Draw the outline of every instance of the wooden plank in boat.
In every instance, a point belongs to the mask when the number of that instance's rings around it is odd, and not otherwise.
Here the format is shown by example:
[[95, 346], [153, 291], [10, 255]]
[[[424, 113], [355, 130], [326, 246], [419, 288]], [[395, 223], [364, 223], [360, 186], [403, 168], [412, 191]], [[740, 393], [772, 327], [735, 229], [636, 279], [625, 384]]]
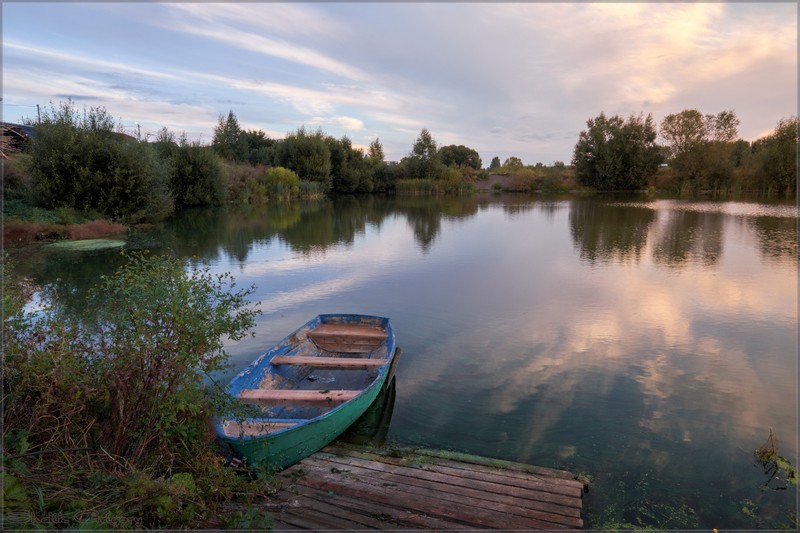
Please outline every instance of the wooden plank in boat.
[[371, 351], [378, 347], [388, 339], [388, 332], [382, 327], [357, 324], [322, 324], [307, 333], [315, 344], [324, 350], [345, 353], [358, 353]]
[[387, 359], [370, 359], [339, 357], [290, 356], [274, 356], [271, 361], [271, 365], [302, 365], [320, 368], [365, 370], [371, 368], [377, 368], [386, 363]]
[[297, 425], [298, 422], [263, 421], [259, 422], [246, 421], [242, 422], [236, 421], [229, 421], [223, 424], [223, 429], [226, 435], [234, 437], [249, 436], [255, 436], [262, 435]]
[[337, 406], [349, 401], [363, 391], [359, 390], [306, 390], [254, 389], [244, 389], [238, 395], [238, 399], [248, 402], [262, 403], [279, 406]]

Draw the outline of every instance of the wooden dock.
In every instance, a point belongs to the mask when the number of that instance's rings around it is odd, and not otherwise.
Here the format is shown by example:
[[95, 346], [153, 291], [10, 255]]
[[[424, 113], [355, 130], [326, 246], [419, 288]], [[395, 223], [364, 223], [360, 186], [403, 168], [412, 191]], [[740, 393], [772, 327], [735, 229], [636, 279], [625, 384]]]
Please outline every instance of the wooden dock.
[[279, 474], [282, 481], [281, 489], [270, 499], [269, 510], [272, 514], [274, 530], [424, 529], [429, 530], [453, 529], [558, 530], [581, 529], [583, 524], [581, 517], [582, 497], [587, 485], [568, 472], [462, 454], [424, 450], [375, 449], [335, 443]]

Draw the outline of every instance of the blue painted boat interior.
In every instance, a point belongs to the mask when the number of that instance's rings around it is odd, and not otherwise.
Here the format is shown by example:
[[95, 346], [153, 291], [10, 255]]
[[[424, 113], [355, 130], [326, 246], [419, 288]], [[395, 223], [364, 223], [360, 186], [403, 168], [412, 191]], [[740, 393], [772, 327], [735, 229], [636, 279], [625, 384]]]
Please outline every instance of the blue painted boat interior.
[[[365, 390], [383, 373], [387, 372], [396, 347], [394, 334], [389, 318], [363, 315], [343, 314], [324, 314], [315, 317], [286, 337], [275, 346], [254, 361], [230, 382], [226, 391], [235, 397], [243, 390], [264, 388], [271, 389], [316, 390]], [[382, 327], [387, 332], [387, 340], [374, 350], [358, 354], [330, 352], [321, 348], [308, 336], [309, 332], [321, 324], [349, 324]], [[308, 356], [386, 359], [387, 363], [380, 367], [363, 370], [318, 368], [302, 365], [270, 365], [271, 360], [277, 356]], [[251, 421], [289, 420], [306, 421], [334, 411], [339, 407], [311, 406], [261, 406], [263, 416]]]

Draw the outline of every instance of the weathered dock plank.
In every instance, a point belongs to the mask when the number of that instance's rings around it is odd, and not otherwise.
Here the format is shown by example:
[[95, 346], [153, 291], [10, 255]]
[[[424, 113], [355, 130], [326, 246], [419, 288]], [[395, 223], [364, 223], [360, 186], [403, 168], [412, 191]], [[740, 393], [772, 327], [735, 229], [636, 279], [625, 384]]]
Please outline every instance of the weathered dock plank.
[[410, 470], [406, 467], [387, 465], [374, 461], [381, 467], [374, 469], [374, 464], [364, 467], [362, 459], [350, 460], [333, 456], [328, 460], [344, 472], [350, 472], [358, 475], [359, 479], [368, 480], [374, 479], [383, 484], [390, 483], [394, 485], [405, 486], [408, 491], [425, 495], [427, 490], [434, 490], [441, 499], [460, 502], [480, 503], [468, 501], [472, 498], [494, 503], [498, 506], [513, 506], [506, 511], [513, 514], [516, 510], [529, 509], [580, 517], [580, 508], [573, 507], [575, 498], [512, 485], [495, 483], [481, 479], [472, 479], [468, 476], [439, 473], [435, 467], [423, 467]]
[[282, 489], [272, 497], [280, 509], [273, 512], [274, 529], [473, 529], [563, 530], [582, 528], [581, 509], [585, 485], [568, 472], [457, 454], [420, 450], [391, 451], [337, 444], [326, 448], [281, 473]]
[[[388, 510], [386, 505], [367, 500], [359, 499], [311, 487], [303, 487], [301, 498], [305, 498], [319, 502], [326, 502], [348, 512], [359, 513], [363, 516], [377, 520], [380, 525], [375, 529], [466, 529], [464, 525], [434, 517], [425, 516], [407, 509], [394, 508]], [[300, 514], [306, 512], [302, 508], [298, 508], [294, 511]], [[352, 529], [360, 529], [355, 524]], [[312, 512], [317, 512], [315, 507]]]

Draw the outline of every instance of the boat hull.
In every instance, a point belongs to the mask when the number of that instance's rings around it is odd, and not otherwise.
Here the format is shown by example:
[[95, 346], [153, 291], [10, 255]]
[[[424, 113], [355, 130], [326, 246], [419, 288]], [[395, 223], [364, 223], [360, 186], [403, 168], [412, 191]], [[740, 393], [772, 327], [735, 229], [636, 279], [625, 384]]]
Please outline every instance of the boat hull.
[[251, 440], [225, 439], [236, 455], [246, 459], [248, 464], [273, 471], [282, 470], [323, 448], [347, 430], [369, 407], [374, 401], [381, 389], [382, 383], [343, 405], [336, 413], [316, 418], [287, 430]]
[[[294, 355], [309, 356], [310, 334], [322, 324], [379, 324], [386, 332], [386, 341], [369, 353], [380, 353], [383, 364], [371, 371], [369, 381], [355, 396], [317, 416], [300, 419], [281, 418], [279, 423], [274, 417], [256, 418], [233, 421], [231, 417], [223, 417], [216, 422], [217, 436], [232, 449], [233, 453], [244, 460], [249, 466], [274, 472], [282, 470], [323, 448], [347, 430], [373, 403], [386, 383], [387, 377], [393, 373], [397, 356], [394, 335], [388, 319], [361, 315], [319, 315], [304, 325], [255, 361], [231, 381], [227, 391], [235, 397], [256, 384], [281, 378], [275, 369], [283, 365], [272, 366], [271, 359], [290, 360]], [[266, 426], [273, 424], [273, 430], [232, 436], [231, 424], [252, 425], [260, 423]], [[330, 391], [319, 391], [334, 396], [336, 392], [335, 382], [330, 385]], [[341, 375], [349, 376], [355, 371], [341, 370]], [[287, 408], [283, 412], [295, 413], [300, 411]], [[320, 355], [331, 355], [322, 350]], [[281, 423], [288, 427], [281, 428]]]

